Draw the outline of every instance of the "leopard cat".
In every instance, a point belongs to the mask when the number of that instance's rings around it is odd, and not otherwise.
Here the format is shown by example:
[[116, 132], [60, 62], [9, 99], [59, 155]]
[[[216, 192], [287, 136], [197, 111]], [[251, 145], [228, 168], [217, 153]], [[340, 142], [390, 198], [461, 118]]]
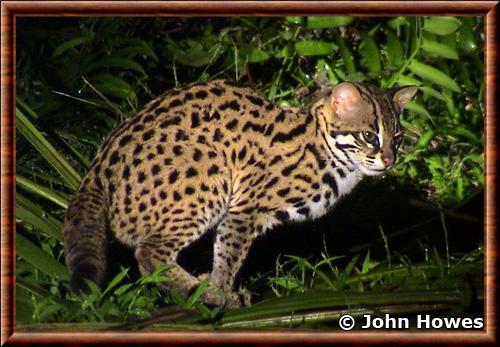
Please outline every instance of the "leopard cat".
[[[199, 284], [201, 278], [208, 278], [210, 284], [201, 299], [208, 304], [233, 307], [249, 304], [250, 293], [243, 289], [235, 290], [234, 280], [255, 238], [282, 223], [313, 219], [323, 215], [343, 196], [349, 193], [364, 176], [379, 175], [394, 164], [402, 136], [399, 114], [417, 90], [414, 86], [384, 91], [372, 85], [343, 82], [318, 95], [308, 107], [283, 109], [266, 100], [249, 87], [235, 81], [215, 80], [172, 90], [150, 102], [141, 111], [118, 126], [101, 146], [66, 213], [64, 228], [64, 246], [66, 263], [69, 268], [71, 289], [75, 291], [88, 290], [84, 279], [89, 279], [102, 286], [107, 263], [106, 256], [107, 234], [111, 234], [124, 244], [134, 249], [141, 273], [150, 274], [161, 264], [175, 264], [167, 273], [171, 280], [161, 284], [162, 289], [171, 290], [187, 295]], [[176, 264], [179, 252], [212, 228], [216, 229], [211, 273], [197, 278]]]

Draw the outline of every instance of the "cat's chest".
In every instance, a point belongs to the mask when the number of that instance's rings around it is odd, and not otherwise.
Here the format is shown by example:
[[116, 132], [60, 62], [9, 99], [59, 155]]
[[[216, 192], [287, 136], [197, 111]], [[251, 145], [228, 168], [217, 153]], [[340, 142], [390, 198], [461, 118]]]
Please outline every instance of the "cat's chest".
[[362, 179], [362, 174], [358, 171], [351, 172], [343, 170], [341, 175], [338, 171], [328, 173], [330, 174], [326, 177], [330, 177], [331, 181], [327, 182], [322, 182], [318, 190], [308, 198], [305, 198], [302, 204], [296, 205], [288, 205], [285, 210], [292, 221], [301, 221], [318, 218], [326, 214], [337, 202], [340, 198], [350, 193], [354, 188]]

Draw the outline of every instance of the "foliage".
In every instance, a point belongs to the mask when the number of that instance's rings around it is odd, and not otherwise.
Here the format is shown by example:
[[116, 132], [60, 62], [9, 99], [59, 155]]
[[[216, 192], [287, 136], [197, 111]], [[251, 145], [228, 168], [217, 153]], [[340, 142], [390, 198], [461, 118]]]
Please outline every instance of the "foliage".
[[218, 314], [218, 308], [211, 310], [198, 301], [199, 297], [206, 288], [208, 282], [202, 282], [197, 290], [186, 299], [175, 292], [163, 293], [159, 291], [157, 283], [168, 280], [168, 270], [173, 267], [168, 265], [158, 268], [150, 276], [143, 276], [134, 282], [127, 281], [129, 268], [124, 268], [102, 289], [98, 287], [92, 282], [88, 282], [91, 291], [87, 294], [76, 295], [72, 293], [62, 292], [57, 289], [47, 296], [43, 295], [34, 291], [32, 286], [23, 280], [18, 283], [18, 287], [27, 290], [31, 293], [31, 297], [33, 308], [33, 320], [39, 322], [54, 322], [59, 321], [66, 322], [77, 321], [81, 322], [120, 321], [125, 317], [131, 318], [138, 317], [149, 317], [157, 306], [162, 306], [176, 304], [187, 310], [197, 309], [204, 317], [211, 318]]
[[[68, 293], [67, 273], [63, 265], [61, 228], [64, 211], [103, 138], [119, 123], [133, 114], [150, 99], [164, 90], [190, 82], [224, 77], [248, 82], [268, 98], [282, 106], [301, 106], [307, 104], [317, 90], [342, 81], [370, 81], [385, 87], [417, 85], [420, 93], [407, 107], [402, 121], [406, 131], [402, 149], [402, 158], [391, 174], [406, 185], [413, 185], [424, 198], [440, 205], [457, 206], [482, 189], [484, 182], [484, 115], [483, 22], [481, 18], [430, 17], [360, 18], [339, 17], [293, 17], [181, 18], [133, 19], [121, 18], [41, 19], [19, 18], [17, 37], [17, 193], [16, 197], [17, 229], [17, 308], [19, 321], [85, 321], [148, 317], [154, 307], [174, 303], [188, 309], [195, 307], [206, 317], [215, 317], [217, 313], [196, 302], [196, 296], [186, 300], [173, 293], [164, 298], [144, 277], [134, 282], [123, 269], [102, 292], [98, 287], [89, 296], [77, 298]], [[363, 291], [383, 287], [396, 270], [392, 268], [377, 272], [369, 253], [353, 258], [342, 271], [335, 264], [340, 258], [325, 255], [322, 260], [315, 264], [301, 258], [290, 258], [269, 277], [269, 286], [277, 297], [302, 292], [308, 289]], [[474, 264], [481, 268], [480, 257], [476, 257]], [[422, 281], [411, 289], [422, 289]], [[361, 281], [363, 275], [375, 282]], [[360, 274], [354, 271], [361, 264]]]

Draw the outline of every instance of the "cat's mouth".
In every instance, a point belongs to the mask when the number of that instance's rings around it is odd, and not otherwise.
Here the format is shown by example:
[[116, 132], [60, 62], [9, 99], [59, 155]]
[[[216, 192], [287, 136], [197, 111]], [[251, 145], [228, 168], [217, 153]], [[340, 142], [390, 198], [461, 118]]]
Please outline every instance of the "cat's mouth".
[[386, 170], [387, 169], [380, 169], [368, 168], [362, 165], [360, 165], [359, 168], [362, 173], [368, 176], [375, 176], [383, 174]]

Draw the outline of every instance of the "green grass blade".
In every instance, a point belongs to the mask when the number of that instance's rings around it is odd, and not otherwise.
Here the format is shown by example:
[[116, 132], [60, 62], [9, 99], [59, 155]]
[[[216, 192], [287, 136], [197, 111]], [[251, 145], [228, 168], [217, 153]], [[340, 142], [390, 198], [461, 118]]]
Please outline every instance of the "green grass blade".
[[432, 117], [428, 111], [423, 106], [416, 102], [410, 101], [405, 105], [405, 109], [406, 109], [418, 114], [430, 119], [432, 122]]
[[206, 279], [199, 284], [194, 292], [187, 300], [187, 307], [192, 308], [196, 302], [200, 299], [201, 295], [207, 290], [209, 283], [210, 282]]
[[[46, 298], [51, 297], [51, 293], [47, 290], [38, 286], [32, 281], [25, 279], [21, 277], [17, 277], [16, 280], [16, 286], [21, 288], [41, 298]], [[60, 300], [57, 302], [63, 302], [63, 300], [59, 298], [53, 298], [56, 300]]]
[[295, 49], [300, 55], [305, 56], [327, 55], [338, 49], [337, 45], [333, 42], [329, 42], [316, 40], [302, 40], [304, 41], [299, 41], [295, 43]]
[[77, 172], [73, 168], [64, 158], [49, 142], [43, 135], [17, 107], [16, 109], [16, 114], [17, 128], [20, 132], [33, 146], [52, 166], [56, 171], [60, 173], [65, 182], [74, 190], [78, 189], [81, 178]]
[[106, 288], [102, 294], [102, 296], [104, 296], [119, 284], [128, 274], [129, 269], [127, 268], [125, 268], [108, 283]]
[[18, 97], [16, 99], [16, 104], [19, 105], [28, 116], [34, 119], [38, 119], [39, 118], [38, 114], [31, 109], [24, 101], [22, 98]]
[[438, 91], [428, 86], [420, 86], [419, 89], [420, 90], [426, 94], [427, 94], [441, 101], [445, 101], [445, 99], [443, 95]]
[[49, 236], [53, 237], [59, 241], [63, 241], [62, 228], [63, 226], [61, 222], [52, 216], [40, 207], [32, 202], [17, 191], [16, 198], [16, 218], [21, 221], [30, 225], [34, 228]]
[[356, 71], [356, 69], [353, 56], [351, 51], [350, 50], [347, 46], [345, 39], [340, 36], [339, 37], [337, 42], [338, 44], [340, 53], [342, 57], [344, 64], [346, 70], [348, 74], [354, 74]]
[[462, 25], [460, 26], [457, 41], [458, 47], [462, 50], [468, 53], [473, 53], [477, 51], [477, 44], [475, 40], [474, 33], [474, 17], [464, 17], [460, 19], [462, 20]]
[[226, 323], [221, 324], [223, 328], [261, 328], [302, 326], [312, 324], [326, 323], [330, 322], [337, 321], [344, 315], [348, 314], [354, 317], [362, 317], [367, 314], [373, 316], [382, 314], [399, 315], [409, 315], [422, 312], [427, 313], [438, 311], [448, 310], [453, 306], [449, 304], [442, 304], [439, 303], [435, 304], [392, 305], [380, 306], [375, 308], [367, 307], [359, 307], [348, 309], [323, 310], [315, 312], [310, 312], [299, 314], [293, 312], [288, 314], [278, 315], [272, 317]]
[[416, 60], [413, 60], [408, 67], [411, 71], [420, 77], [424, 79], [440, 85], [450, 89], [456, 92], [460, 92], [460, 88], [456, 82], [440, 70], [429, 65], [420, 62]]
[[73, 146], [65, 139], [64, 138], [60, 138], [60, 139], [64, 144], [65, 145], [67, 150], [71, 153], [72, 157], [80, 163], [85, 169], [86, 170], [89, 168], [90, 164], [90, 160], [88, 159]]
[[447, 16], [431, 16], [433, 17], [428, 17], [424, 19], [424, 23], [423, 30], [437, 35], [447, 35], [452, 33], [456, 31], [461, 25], [461, 21], [455, 17]]
[[363, 59], [362, 60], [369, 72], [376, 73], [381, 70], [381, 62], [379, 49], [376, 42], [375, 42], [374, 38], [367, 34], [365, 34], [363, 39], [361, 43], [360, 48], [361, 54]]
[[460, 304], [464, 301], [463, 293], [457, 290], [444, 290], [442, 291], [418, 291], [391, 293], [338, 293], [336, 295], [330, 291], [309, 291], [304, 293], [278, 299], [269, 299], [247, 308], [240, 309], [229, 311], [221, 318], [221, 323], [226, 323], [257, 319], [293, 312], [298, 312], [302, 310], [307, 310], [350, 306], [357, 305], [386, 305], [407, 304], [430, 303], [445, 303]]
[[27, 178], [17, 174], [16, 177], [16, 184], [20, 187], [30, 192], [34, 193], [55, 203], [64, 208], [67, 208], [69, 202], [68, 198], [63, 195], [63, 193], [54, 190], [34, 182]]
[[54, 49], [56, 50], [53, 51], [52, 58], [58, 57], [68, 50], [74, 48], [79, 45], [81, 45], [90, 41], [94, 37], [90, 36], [85, 36], [83, 37], [76, 37], [66, 41]]
[[430, 141], [434, 138], [435, 133], [433, 130], [429, 130], [427, 131], [421, 135], [418, 141], [415, 146], [415, 148], [419, 149], [422, 148], [426, 148]]
[[55, 177], [49, 173], [46, 173], [37, 171], [33, 171], [30, 168], [19, 165], [17, 165], [16, 169], [16, 173], [23, 174], [23, 175], [31, 177], [39, 181], [43, 181], [44, 183], [49, 185], [52, 187], [58, 186], [59, 187], [66, 187], [66, 185], [58, 178], [60, 177]]
[[60, 263], [47, 253], [20, 234], [16, 232], [16, 254], [37, 269], [50, 276], [57, 276], [66, 280], [68, 279], [68, 274], [65, 266]]
[[32, 321], [33, 313], [34, 311], [33, 300], [29, 292], [23, 288], [16, 285], [15, 305], [16, 315], [16, 322], [28, 322]]
[[354, 18], [347, 16], [308, 16], [307, 19], [307, 29], [314, 29], [333, 28], [341, 26], [346, 25], [352, 22]]
[[422, 45], [422, 49], [430, 54], [445, 58], [446, 59], [458, 60], [459, 58], [458, 54], [455, 49], [443, 43], [432, 40], [427, 39], [423, 39]]
[[145, 77], [148, 77], [143, 67], [138, 63], [131, 59], [124, 58], [120, 58], [111, 56], [98, 60], [91, 64], [83, 70], [83, 74], [103, 68], [110, 68], [127, 69], [136, 71], [140, 73]]
[[404, 55], [403, 48], [399, 39], [392, 31], [386, 30], [386, 34], [387, 40], [386, 47], [387, 57], [389, 61], [390, 65], [399, 67], [403, 64], [404, 60]]

